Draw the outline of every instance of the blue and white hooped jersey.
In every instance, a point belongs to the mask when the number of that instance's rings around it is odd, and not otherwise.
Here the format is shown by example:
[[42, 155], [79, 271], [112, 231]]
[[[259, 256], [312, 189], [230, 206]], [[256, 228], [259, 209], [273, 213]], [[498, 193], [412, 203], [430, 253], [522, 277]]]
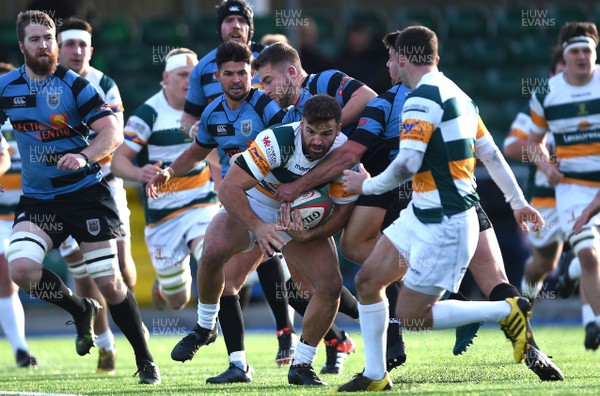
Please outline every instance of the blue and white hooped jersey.
[[[189, 87], [184, 110], [187, 113], [196, 117], [201, 117], [204, 110], [213, 100], [223, 93], [220, 82], [216, 78], [215, 73], [218, 69], [216, 62], [216, 55], [217, 49], [215, 48], [201, 59], [193, 69], [190, 75]], [[250, 42], [250, 50], [255, 58], [267, 46], [254, 42]], [[253, 87], [262, 88], [257, 72], [252, 80]]]
[[221, 166], [221, 174], [225, 175], [230, 166], [229, 162], [231, 157], [235, 154], [245, 151], [260, 132], [275, 124], [281, 123], [285, 112], [279, 105], [260, 90], [252, 88], [243, 103], [235, 110], [229, 109], [224, 94], [209, 104], [203, 113], [200, 122], [195, 142], [205, 148], [216, 148]]
[[108, 105], [103, 101], [95, 88], [87, 80], [59, 64], [55, 72], [39, 81], [31, 80], [26, 74], [24, 65], [0, 77], [0, 125], [10, 118], [22, 161], [22, 179], [24, 195], [40, 199], [54, 199], [100, 182], [102, 175], [96, 164], [89, 164], [75, 172], [56, 169], [57, 162], [64, 154], [78, 152], [88, 146], [88, 137], [89, 125], [99, 118], [113, 114]]
[[[315, 74], [309, 74], [302, 83], [302, 88], [298, 102], [294, 106], [290, 108], [283, 120], [284, 124], [300, 121], [303, 111], [304, 104], [313, 96], [319, 94], [325, 94], [335, 98], [343, 109], [355, 91], [365, 84], [353, 78], [338, 70], [332, 69]], [[350, 125], [343, 128], [342, 132], [348, 135], [355, 125]]]
[[379, 142], [384, 141], [388, 149], [391, 161], [396, 157], [399, 151], [400, 121], [402, 114], [402, 109], [407, 96], [412, 91], [401, 83], [395, 85], [387, 91], [376, 97], [371, 99], [363, 111], [357, 127], [349, 137], [349, 140], [357, 142], [369, 148], [374, 146]]

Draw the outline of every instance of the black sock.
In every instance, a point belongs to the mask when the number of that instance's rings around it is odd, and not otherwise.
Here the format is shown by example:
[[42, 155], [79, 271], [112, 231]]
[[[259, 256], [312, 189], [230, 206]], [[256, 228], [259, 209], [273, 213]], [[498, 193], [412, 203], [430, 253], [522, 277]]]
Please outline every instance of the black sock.
[[[84, 304], [83, 299], [73, 293], [64, 283], [59, 276], [50, 270], [42, 267], [42, 275], [40, 281], [36, 284], [32, 284], [27, 292], [38, 299], [51, 303], [58, 306], [66, 311], [73, 316], [79, 316], [84, 313], [86, 308]], [[33, 290], [31, 290], [34, 285]]]
[[354, 319], [358, 319], [358, 303], [355, 297], [346, 287], [342, 287], [340, 299], [340, 305], [338, 311], [345, 314], [350, 317]]
[[133, 348], [136, 358], [136, 362], [139, 368], [142, 360], [154, 361], [144, 337], [142, 324], [142, 320], [138, 305], [133, 294], [128, 289], [126, 297], [123, 302], [114, 305], [107, 304], [113, 320], [126, 337]]
[[331, 327], [325, 335], [324, 338], [325, 341], [330, 341], [334, 339], [343, 340], [344, 336], [341, 329], [334, 323], [332, 323]]
[[388, 299], [389, 303], [389, 315], [390, 319], [388, 324], [387, 337], [387, 345], [392, 345], [398, 342], [398, 338], [402, 342], [402, 330], [399, 323], [395, 313], [396, 309], [397, 301], [399, 293], [401, 287], [399, 282], [394, 282], [386, 287], [386, 295]]
[[275, 319], [277, 331], [288, 327], [293, 332], [295, 331], [289, 315], [288, 293], [285, 288], [286, 283], [281, 265], [281, 261], [279, 257], [275, 256], [261, 263], [257, 269], [257, 271], [262, 289], [273, 314]]
[[244, 341], [244, 322], [238, 295], [234, 295], [230, 296], [221, 296], [220, 301], [220, 307], [218, 316], [227, 350], [229, 355], [233, 352], [245, 350]]
[[251, 299], [252, 291], [252, 287], [250, 286], [245, 285], [239, 290], [238, 294], [240, 301], [240, 306], [242, 310], [246, 308], [249, 304]]
[[288, 302], [296, 312], [302, 316], [304, 316], [306, 310], [308, 305], [309, 300], [301, 298], [301, 293], [294, 282], [290, 277], [285, 284], [287, 290]]
[[461, 301], [469, 301], [462, 293], [458, 292], [459, 293], [450, 293], [449, 297], [447, 298], [449, 299]]
[[[521, 295], [518, 291], [516, 287], [508, 283], [501, 283], [494, 287], [494, 289], [490, 292], [489, 301], [502, 301], [508, 298], [515, 297], [521, 297]], [[531, 337], [529, 341], [531, 345], [537, 349], [539, 349], [534, 339], [533, 330], [531, 333]]]

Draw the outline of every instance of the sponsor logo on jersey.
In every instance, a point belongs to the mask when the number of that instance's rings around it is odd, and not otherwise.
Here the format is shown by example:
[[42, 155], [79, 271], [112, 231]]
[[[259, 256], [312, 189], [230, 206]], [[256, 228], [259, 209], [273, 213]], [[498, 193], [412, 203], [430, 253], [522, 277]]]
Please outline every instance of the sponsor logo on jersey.
[[241, 131], [244, 136], [250, 136], [250, 135], [252, 132], [252, 120], [245, 120], [241, 121]]
[[0, 107], [5, 109], [16, 108], [22, 108], [35, 107], [37, 102], [36, 101], [36, 95], [21, 95], [12, 97], [10, 96], [2, 97], [0, 101]]
[[310, 169], [310, 167], [304, 167], [296, 163], [294, 166], [294, 168], [302, 172], [308, 172]]
[[95, 219], [88, 219], [86, 220], [86, 224], [87, 230], [91, 235], [96, 236], [99, 234], [100, 230], [100, 222], [98, 218], [93, 218]]
[[263, 176], [265, 176], [269, 173], [271, 169], [269, 163], [260, 149], [255, 145], [253, 145], [247, 150], [253, 162], [257, 167]]
[[265, 136], [262, 140], [262, 142], [265, 147], [269, 147], [271, 144], [271, 142], [268, 136]]
[[13, 100], [13, 104], [18, 107], [25, 106], [26, 102], [25, 97], [21, 96], [22, 97], [15, 97]]
[[50, 117], [50, 122], [52, 127], [55, 128], [62, 128], [68, 126], [67, 117], [67, 116], [68, 115], [59, 113], [60, 114], [51, 114]]
[[213, 125], [208, 125], [208, 130], [211, 136], [219, 137], [230, 136], [235, 136], [235, 130], [232, 124], [211, 124]]

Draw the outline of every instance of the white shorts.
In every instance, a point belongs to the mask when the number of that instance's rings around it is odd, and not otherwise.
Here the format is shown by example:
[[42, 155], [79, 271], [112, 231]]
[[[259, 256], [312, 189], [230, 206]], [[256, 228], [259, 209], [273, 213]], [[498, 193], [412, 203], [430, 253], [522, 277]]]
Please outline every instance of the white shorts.
[[13, 221], [9, 220], [0, 220], [0, 254], [4, 254], [9, 245], [12, 232]]
[[399, 218], [387, 228], [383, 232], [398, 250], [402, 256], [408, 260], [409, 268], [403, 282], [408, 287], [419, 292], [432, 295], [437, 295], [443, 290], [457, 292], [470, 260], [474, 254], [477, 246], [479, 235], [479, 223], [475, 207], [450, 217], [444, 216], [441, 223], [429, 224], [422, 223], [415, 215], [412, 201], [407, 208], [402, 211]]
[[534, 247], [539, 249], [548, 246], [553, 243], [566, 241], [566, 236], [561, 227], [558, 214], [556, 207], [536, 207], [544, 219], [545, 223], [544, 227], [539, 231], [531, 231], [527, 234], [530, 244]]
[[127, 203], [126, 191], [123, 184], [123, 180], [120, 178], [115, 177], [115, 178], [108, 182], [108, 183], [111, 188], [113, 197], [115, 201], [118, 212], [119, 218], [122, 224], [121, 228], [124, 234], [116, 240], [129, 239], [131, 234], [130, 223], [130, 215], [131, 213]]
[[[278, 218], [279, 208], [275, 208], [271, 206], [265, 204], [253, 198], [248, 196], [248, 201], [252, 209], [262, 221], [272, 224], [276, 224], [278, 222]], [[250, 240], [248, 247], [242, 252], [247, 252], [251, 250], [254, 246], [256, 242], [256, 237], [252, 231], [248, 230]], [[286, 233], [282, 231], [278, 231], [278, 233], [284, 240], [286, 244], [293, 239]], [[225, 210], [224, 208], [221, 210]]]
[[188, 243], [197, 238], [204, 236], [209, 223], [219, 210], [219, 206], [215, 204], [190, 209], [183, 212], [172, 218], [159, 223], [153, 227], [145, 226], [145, 238], [153, 266], [158, 271], [174, 266], [188, 258], [191, 252]]
[[[572, 232], [572, 228], [575, 221], [581, 214], [586, 206], [592, 201], [600, 188], [574, 184], [565, 184], [561, 183], [556, 186], [556, 194], [557, 208], [561, 229], [568, 237]], [[600, 224], [598, 215], [587, 224], [596, 226]]]

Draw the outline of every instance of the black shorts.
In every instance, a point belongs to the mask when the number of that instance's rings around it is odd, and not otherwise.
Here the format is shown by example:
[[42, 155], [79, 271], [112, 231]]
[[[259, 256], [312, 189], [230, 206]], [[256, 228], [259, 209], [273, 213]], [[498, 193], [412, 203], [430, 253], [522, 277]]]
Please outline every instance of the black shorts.
[[391, 201], [387, 208], [380, 230], [381, 232], [395, 221], [400, 216], [400, 212], [407, 207], [412, 197], [412, 181], [408, 181], [398, 188], [392, 190], [393, 196]]
[[475, 207], [478, 218], [480, 230], [480, 232], [493, 228], [493, 226], [487, 214], [482, 207], [479, 201]]
[[[379, 144], [379, 145], [369, 149], [362, 156], [361, 161], [366, 169], [370, 174], [372, 176], [378, 175], [384, 171], [390, 163], [389, 152], [385, 144]], [[379, 207], [385, 209], [387, 209], [394, 198], [394, 194], [392, 190], [380, 195], [361, 195], [355, 204], [359, 206]]]
[[45, 200], [22, 196], [15, 210], [15, 218], [13, 226], [22, 221], [32, 222], [49, 235], [53, 243], [53, 247], [58, 247], [71, 234], [78, 243], [85, 242], [96, 242], [109, 240], [120, 236], [120, 222], [115, 202], [112, 196], [110, 187], [103, 179], [101, 182], [73, 193], [63, 195], [59, 198], [51, 200]]

